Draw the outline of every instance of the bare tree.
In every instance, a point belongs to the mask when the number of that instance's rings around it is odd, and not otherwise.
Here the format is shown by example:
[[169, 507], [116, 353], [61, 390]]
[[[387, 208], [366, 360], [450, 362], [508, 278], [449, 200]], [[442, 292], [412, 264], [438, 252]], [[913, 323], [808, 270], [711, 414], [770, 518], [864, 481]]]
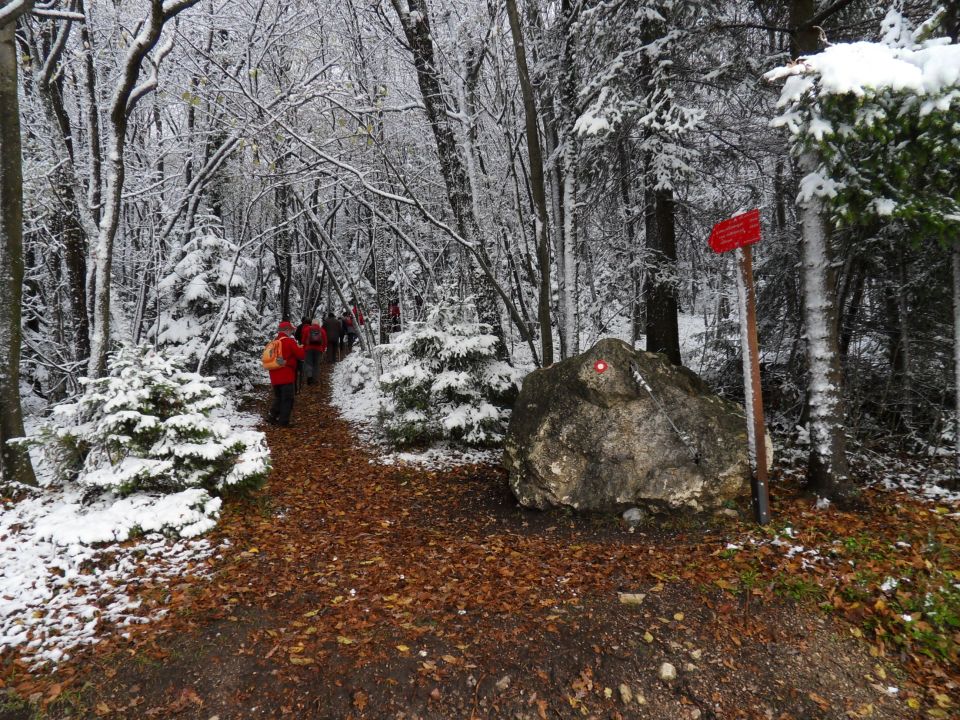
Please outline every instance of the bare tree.
[[37, 483], [26, 447], [10, 441], [24, 436], [24, 428], [20, 396], [21, 302], [24, 273], [22, 165], [18, 89], [18, 68], [15, 38], [15, 29], [18, 18], [33, 7], [32, 0], [5, 0], [0, 7], [0, 398], [4, 398], [0, 406], [0, 480], [21, 482], [30, 485]]
[[[156, 88], [159, 64], [172, 48], [173, 36], [151, 56], [161, 37], [166, 24], [184, 10], [196, 4], [199, 0], [151, 0], [149, 12], [127, 50], [121, 70], [121, 76], [114, 90], [110, 109], [106, 153], [107, 160], [105, 201], [95, 253], [96, 273], [93, 318], [94, 323], [88, 372], [92, 377], [102, 376], [106, 369], [106, 356], [109, 348], [113, 247], [119, 225], [125, 174], [124, 155], [128, 122], [133, 109], [144, 96]], [[150, 63], [151, 71], [146, 79], [138, 84], [142, 67], [145, 61]]]
[[537, 241], [537, 256], [540, 273], [539, 283], [538, 316], [540, 324], [542, 363], [546, 367], [553, 363], [553, 344], [550, 309], [551, 299], [550, 269], [551, 265], [549, 228], [543, 156], [540, 143], [539, 118], [527, 63], [523, 32], [515, 0], [507, 0], [507, 9], [517, 64], [517, 69], [523, 101], [527, 145], [530, 168], [530, 182], [534, 203], [535, 218], [534, 222]]
[[[464, 240], [474, 245], [482, 262], [489, 263], [483, 234], [473, 208], [473, 192], [463, 157], [447, 114], [444, 87], [435, 57], [435, 51], [426, 0], [391, 0], [411, 51], [425, 107], [434, 136], [448, 198], [456, 223], [458, 232]], [[488, 325], [499, 340], [499, 355], [504, 355], [506, 349], [496, 299], [497, 291], [488, 275], [477, 264], [471, 264], [479, 319]]]

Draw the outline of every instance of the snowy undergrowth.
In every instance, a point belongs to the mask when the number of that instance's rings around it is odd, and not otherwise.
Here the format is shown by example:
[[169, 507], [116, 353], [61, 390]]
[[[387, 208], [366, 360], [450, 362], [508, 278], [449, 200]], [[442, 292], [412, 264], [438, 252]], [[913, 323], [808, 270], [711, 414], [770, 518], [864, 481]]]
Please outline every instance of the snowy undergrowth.
[[[856, 446], [848, 452], [851, 471], [858, 480], [866, 486], [894, 492], [902, 492], [914, 499], [956, 507], [960, 512], [960, 490], [955, 489], [956, 472], [952, 457], [928, 456], [902, 456], [872, 451]], [[789, 442], [787, 437], [781, 434], [774, 434], [775, 454], [784, 479], [802, 480], [806, 471], [806, 465], [809, 454], [809, 435], [802, 428], [796, 437]]]
[[[32, 442], [42, 449], [58, 483], [86, 490], [88, 498], [104, 492], [123, 498], [140, 491], [157, 495], [177, 494], [185, 505], [214, 516], [220, 505], [211, 495], [254, 487], [264, 480], [269, 469], [269, 453], [262, 432], [235, 429], [228, 420], [218, 415], [225, 408], [225, 391], [209, 378], [183, 371], [178, 360], [145, 346], [120, 348], [108, 361], [109, 376], [84, 382], [84, 391], [76, 400], [55, 406], [50, 420], [42, 424]], [[168, 526], [170, 530], [195, 535], [212, 526], [197, 528], [191, 514], [185, 513], [183, 523]]]
[[393, 447], [383, 428], [380, 417], [384, 397], [376, 381], [372, 359], [360, 352], [354, 352], [335, 366], [331, 379], [331, 402], [343, 418], [352, 424], [361, 440], [377, 450], [370, 462], [388, 465], [405, 463], [429, 469], [447, 469], [461, 465], [499, 462], [501, 452], [497, 449], [466, 448], [447, 442], [439, 442], [420, 450], [398, 450]]
[[4, 500], [0, 513], [0, 654], [11, 652], [32, 664], [55, 663], [68, 657], [75, 647], [96, 643], [109, 628], [147, 622], [163, 614], [160, 606], [142, 606], [142, 591], [156, 585], [165, 586], [187, 574], [204, 575], [208, 558], [217, 551], [208, 541], [194, 538], [216, 525], [221, 505], [220, 491], [252, 485], [270, 466], [263, 435], [255, 430], [256, 416], [238, 413], [209, 379], [182, 372], [174, 361], [141, 348], [129, 348], [112, 357], [110, 377], [88, 383], [83, 396], [61, 407], [49, 419], [27, 418], [28, 433], [35, 439], [30, 450], [41, 488], [21, 489], [19, 501]]
[[138, 540], [121, 545], [91, 543], [127, 532], [132, 523], [146, 528], [182, 514], [187, 503], [178, 504], [174, 495], [155, 505], [143, 496], [133, 495], [115, 504], [108, 497], [84, 507], [79, 489], [74, 488], [66, 491], [42, 492], [15, 503], [4, 502], [0, 510], [0, 644], [0, 656], [12, 650], [23, 660], [35, 666], [67, 660], [75, 649], [96, 643], [108, 629], [148, 622], [165, 614], [163, 608], [143, 606], [139, 592], [149, 587], [171, 583], [188, 574], [206, 575], [206, 561], [216, 550], [207, 540], [170, 539], [159, 533], [149, 531]]

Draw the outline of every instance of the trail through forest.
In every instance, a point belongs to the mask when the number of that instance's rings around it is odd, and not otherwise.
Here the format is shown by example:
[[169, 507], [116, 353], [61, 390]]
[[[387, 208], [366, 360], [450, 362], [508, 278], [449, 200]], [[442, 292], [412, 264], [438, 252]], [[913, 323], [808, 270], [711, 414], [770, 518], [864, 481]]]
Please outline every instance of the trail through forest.
[[[305, 387], [296, 404], [292, 428], [267, 428], [275, 466], [267, 486], [251, 499], [230, 503], [212, 541], [227, 545], [211, 576], [153, 590], [171, 609], [163, 619], [108, 640], [55, 675], [23, 673], [6, 678], [24, 697], [47, 698], [46, 717], [210, 718], [618, 718], [904, 718], [912, 715], [904, 700], [883, 690], [906, 679], [901, 670], [871, 655], [869, 645], [840, 620], [768, 592], [731, 593], [712, 579], [736, 520], [719, 518], [704, 524], [685, 522], [630, 533], [615, 520], [526, 511], [516, 505], [498, 468], [472, 466], [445, 473], [377, 464], [328, 402], [328, 371], [319, 385]], [[25, 707], [0, 710], [0, 718], [33, 717]]]

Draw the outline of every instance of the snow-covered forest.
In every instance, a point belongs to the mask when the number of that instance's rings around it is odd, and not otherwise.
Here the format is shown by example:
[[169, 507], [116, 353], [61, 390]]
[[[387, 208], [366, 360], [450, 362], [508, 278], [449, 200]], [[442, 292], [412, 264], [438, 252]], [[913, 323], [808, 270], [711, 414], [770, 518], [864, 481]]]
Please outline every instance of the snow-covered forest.
[[[279, 319], [309, 317], [356, 304], [371, 318], [365, 345], [386, 341], [388, 305], [396, 300], [404, 322], [422, 319], [441, 297], [455, 297], [502, 340], [502, 356], [524, 367], [548, 365], [613, 334], [686, 363], [735, 398], [740, 394], [734, 258], [712, 253], [704, 242], [713, 223], [753, 206], [761, 209], [765, 238], [755, 249], [760, 344], [767, 405], [781, 431], [809, 425], [814, 432], [813, 459], [825, 486], [846, 475], [844, 439], [915, 452], [949, 452], [953, 432], [951, 243], [956, 214], [956, 137], [948, 138], [912, 159], [870, 151], [886, 134], [926, 132], [924, 128], [880, 129], [849, 154], [827, 140], [838, 176], [857, 151], [890, 173], [907, 176], [942, 199], [897, 215], [885, 209], [894, 188], [841, 204], [832, 190], [812, 208], [803, 178], [822, 163], [770, 122], [782, 115], [781, 82], [763, 76], [797, 57], [848, 41], [886, 42], [893, 49], [956, 33], [955, 9], [935, 15], [936, 3], [909, 3], [888, 15], [882, 3], [751, 3], [405, 2], [178, 1], [4, 3], [6, 25], [6, 65], [5, 128], [15, 132], [13, 93], [19, 94], [23, 161], [22, 247], [18, 241], [14, 177], [5, 175], [4, 397], [3, 440], [20, 435], [17, 403], [41, 409], [76, 394], [81, 378], [103, 375], [108, 351], [120, 344], [148, 343], [177, 350], [192, 368], [243, 389], [258, 381], [257, 352]], [[955, 64], [940, 90], [947, 113], [956, 84]], [[818, 223], [828, 235], [818, 247], [800, 227]], [[890, 83], [880, 69], [851, 83]], [[927, 185], [928, 166], [938, 167], [943, 182]], [[4, 452], [4, 469], [18, 474], [14, 454]], [[821, 282], [801, 270], [813, 263], [825, 274]]]
[[[604, 337], [616, 337], [696, 371], [722, 397], [745, 403], [736, 253], [715, 254], [706, 242], [715, 223], [759, 207], [763, 238], [752, 247], [762, 386], [768, 428], [785, 472], [827, 504], [854, 509], [862, 487], [906, 468], [937, 498], [956, 490], [960, 466], [960, 7], [934, 0], [213, 0], [0, 0], [0, 496], [15, 498], [41, 487], [77, 486], [65, 496], [77, 508], [95, 497], [126, 498], [129, 506], [105, 505], [92, 530], [77, 514], [42, 539], [94, 543], [174, 528], [184, 540], [210, 529], [230, 493], [258, 486], [271, 472], [267, 442], [240, 407], [267, 393], [259, 355], [281, 322], [362, 313], [357, 349], [341, 369], [333, 400], [344, 410], [381, 421], [385, 439], [403, 446], [436, 440], [500, 450], [514, 392], [525, 374], [583, 353]], [[181, 504], [130, 501], [135, 493], [178, 495]], [[30, 524], [28, 505], [8, 527]], [[440, 382], [446, 403], [427, 406]]]

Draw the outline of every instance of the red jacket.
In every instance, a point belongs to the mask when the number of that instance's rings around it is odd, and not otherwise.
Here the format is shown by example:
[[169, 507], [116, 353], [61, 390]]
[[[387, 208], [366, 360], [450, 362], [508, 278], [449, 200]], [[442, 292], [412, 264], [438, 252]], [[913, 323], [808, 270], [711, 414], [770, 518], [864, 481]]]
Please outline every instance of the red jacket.
[[[325, 329], [317, 323], [308, 327], [304, 332], [304, 347], [308, 350], [318, 350], [322, 352], [327, 349], [327, 335]], [[309, 339], [312, 330], [319, 330], [321, 339], [319, 343], [311, 343]]]
[[305, 357], [305, 349], [296, 342], [293, 338], [288, 336], [284, 333], [279, 333], [277, 339], [281, 339], [281, 353], [286, 363], [284, 367], [274, 370], [269, 371], [271, 384], [274, 385], [280, 385], [293, 384], [296, 380], [296, 369], [298, 360], [303, 360]]
[[358, 322], [360, 326], [364, 326], [364, 317], [362, 313], [357, 306], [353, 306], [353, 312], [356, 317]]

